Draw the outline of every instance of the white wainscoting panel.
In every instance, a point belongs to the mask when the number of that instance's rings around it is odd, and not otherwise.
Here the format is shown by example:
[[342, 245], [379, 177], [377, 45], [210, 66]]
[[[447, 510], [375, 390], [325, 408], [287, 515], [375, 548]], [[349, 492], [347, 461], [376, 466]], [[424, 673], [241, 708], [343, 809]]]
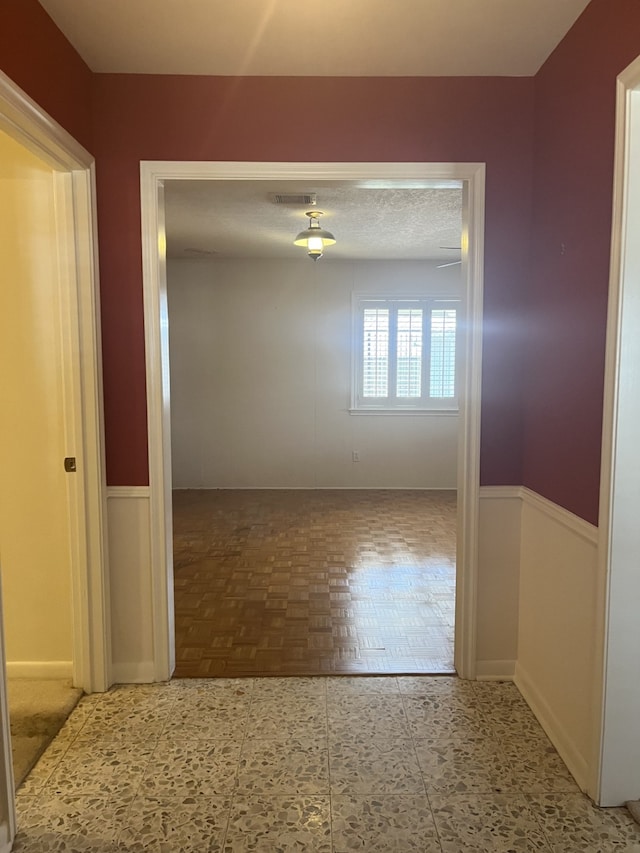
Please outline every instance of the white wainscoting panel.
[[12, 849], [13, 843], [9, 839], [10, 835], [10, 831], [9, 827], [7, 823], [2, 823], [0, 826], [0, 853], [9, 853]]
[[114, 683], [145, 683], [154, 681], [152, 601], [152, 583], [151, 578], [149, 487], [108, 487], [107, 494], [110, 574], [112, 655], [112, 678]]
[[[480, 491], [479, 529], [478, 626], [476, 672], [481, 680], [513, 679], [582, 788], [588, 785], [592, 728], [592, 695], [595, 673], [595, 614], [598, 529], [523, 487], [482, 487]], [[114, 682], [149, 682], [154, 681], [149, 489], [144, 487], [108, 489], [108, 509], [112, 623], [113, 677]]]
[[479, 512], [477, 608], [477, 646], [476, 677], [483, 680], [504, 680], [513, 678], [517, 654], [519, 593], [520, 548], [522, 495], [521, 486], [485, 487], [480, 488]]
[[582, 789], [586, 790], [589, 783], [593, 726], [593, 688], [595, 675], [596, 645], [595, 614], [597, 598], [597, 528], [523, 487], [522, 528], [520, 570], [518, 650], [515, 682]]

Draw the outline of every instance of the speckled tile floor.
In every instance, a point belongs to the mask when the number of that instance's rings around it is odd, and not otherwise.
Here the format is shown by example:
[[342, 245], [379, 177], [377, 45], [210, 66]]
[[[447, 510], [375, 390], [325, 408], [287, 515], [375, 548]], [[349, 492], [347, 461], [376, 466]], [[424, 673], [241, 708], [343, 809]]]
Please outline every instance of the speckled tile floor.
[[471, 683], [448, 677], [344, 677], [177, 680], [165, 685], [125, 686], [84, 698], [17, 793], [18, 832], [14, 853], [150, 851], [154, 853], [281, 851], [462, 853], [466, 851], [511, 853], [640, 852], [640, 828], [625, 809], [597, 810], [581, 793], [514, 686], [507, 683]]

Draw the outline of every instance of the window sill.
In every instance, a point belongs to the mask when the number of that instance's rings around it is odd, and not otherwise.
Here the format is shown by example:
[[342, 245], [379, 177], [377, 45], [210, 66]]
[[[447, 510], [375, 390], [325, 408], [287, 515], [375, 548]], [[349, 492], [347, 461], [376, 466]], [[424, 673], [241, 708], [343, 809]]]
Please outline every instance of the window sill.
[[380, 416], [423, 416], [454, 417], [459, 414], [459, 409], [450, 409], [416, 408], [412, 409], [392, 408], [350, 408], [347, 412], [351, 415], [362, 416], [360, 415], [369, 416], [373, 415]]

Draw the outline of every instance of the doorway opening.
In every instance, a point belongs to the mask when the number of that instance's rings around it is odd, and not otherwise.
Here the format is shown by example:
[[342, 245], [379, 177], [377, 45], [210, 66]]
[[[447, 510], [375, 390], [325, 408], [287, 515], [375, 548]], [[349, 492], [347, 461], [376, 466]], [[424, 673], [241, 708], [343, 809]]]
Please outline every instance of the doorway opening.
[[[164, 186], [171, 381], [171, 422], [177, 677], [202, 677], [277, 674], [453, 672], [457, 458], [455, 343], [461, 295], [462, 182], [394, 182], [314, 181], [244, 181], [166, 181]], [[316, 264], [292, 242], [312, 203], [338, 239]], [[362, 386], [364, 364], [379, 379], [374, 387]]]
[[[56, 250], [55, 173], [50, 166], [0, 131], [0, 212], [1, 220], [0, 234], [5, 282], [0, 298], [0, 360], [3, 365], [3, 415], [0, 430], [0, 533], [3, 591], [8, 606], [3, 616], [15, 784], [19, 785], [64, 721], [63, 709], [70, 711], [72, 703], [65, 700], [82, 692], [73, 690], [73, 623], [71, 581], [71, 541], [66, 477], [61, 462], [65, 453], [65, 413], [59, 378], [64, 374], [60, 328], [55, 319], [61, 312]], [[60, 699], [58, 712], [45, 697]]]
[[381, 164], [143, 163], [141, 164], [143, 255], [147, 365], [150, 475], [151, 557], [153, 567], [153, 620], [156, 680], [169, 678], [175, 666], [172, 546], [170, 418], [165, 206], [164, 197], [166, 182], [174, 180], [361, 180], [393, 182], [422, 181], [460, 181], [463, 189], [462, 270], [464, 282], [462, 304], [465, 320], [461, 344], [460, 413], [458, 484], [458, 510], [455, 669], [463, 677], [475, 677], [476, 546], [479, 473], [480, 356], [481, 350], [483, 213], [484, 209], [484, 164]]
[[14, 788], [6, 672], [21, 678], [62, 679], [78, 691], [92, 692], [109, 687], [109, 640], [103, 518], [104, 496], [101, 381], [94, 245], [94, 194], [91, 156], [4, 75], [0, 74], [0, 143], [2, 147], [3, 249], [7, 285], [3, 290], [3, 357], [2, 482], [0, 537], [5, 610], [0, 610], [0, 711], [3, 735], [0, 745], [0, 843], [10, 842], [15, 832]]

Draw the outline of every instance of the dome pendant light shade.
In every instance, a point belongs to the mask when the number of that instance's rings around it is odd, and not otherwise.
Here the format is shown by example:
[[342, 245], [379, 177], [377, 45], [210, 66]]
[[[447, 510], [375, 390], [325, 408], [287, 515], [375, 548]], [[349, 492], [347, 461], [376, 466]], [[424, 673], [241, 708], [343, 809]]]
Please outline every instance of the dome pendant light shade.
[[294, 245], [306, 247], [308, 255], [315, 261], [321, 257], [325, 246], [334, 245], [336, 242], [334, 235], [320, 227], [319, 217], [324, 214], [320, 211], [309, 211], [305, 214], [310, 220], [308, 228], [298, 234], [294, 241]]

